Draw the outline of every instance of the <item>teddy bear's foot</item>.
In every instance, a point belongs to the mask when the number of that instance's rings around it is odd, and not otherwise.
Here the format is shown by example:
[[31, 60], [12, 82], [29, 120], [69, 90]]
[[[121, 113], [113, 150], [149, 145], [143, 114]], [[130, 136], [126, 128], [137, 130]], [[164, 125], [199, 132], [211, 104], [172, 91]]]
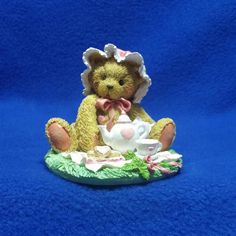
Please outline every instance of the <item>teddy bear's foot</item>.
[[152, 128], [150, 134], [150, 138], [159, 140], [162, 144], [162, 148], [161, 151], [163, 151], [168, 150], [171, 146], [175, 138], [176, 134], [176, 128], [175, 124], [173, 120], [169, 118], [163, 118], [156, 122]]
[[65, 129], [59, 124], [56, 122], [55, 122], [50, 125], [49, 124], [48, 131], [48, 135], [49, 141], [53, 147], [60, 151], [65, 151], [69, 149], [71, 145], [71, 140], [69, 135]]
[[159, 141], [162, 143], [162, 151], [168, 150], [172, 144], [175, 138], [176, 134], [176, 129], [174, 124], [170, 123], [166, 125], [162, 131], [161, 134]]
[[65, 120], [58, 118], [52, 118], [47, 122], [46, 127], [46, 134], [50, 143], [51, 144], [53, 149], [59, 152], [69, 151], [73, 151], [77, 149], [77, 144], [78, 146], [76, 134], [74, 127], [74, 125], [69, 125]]

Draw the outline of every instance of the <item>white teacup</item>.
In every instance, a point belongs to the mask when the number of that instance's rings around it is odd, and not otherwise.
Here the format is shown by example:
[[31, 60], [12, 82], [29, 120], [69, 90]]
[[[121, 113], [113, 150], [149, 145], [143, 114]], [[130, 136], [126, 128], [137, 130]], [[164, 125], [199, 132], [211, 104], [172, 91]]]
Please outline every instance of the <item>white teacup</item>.
[[162, 146], [162, 145], [158, 140], [152, 139], [138, 139], [137, 141], [136, 139], [136, 144], [137, 154], [144, 156], [149, 155], [154, 155], [159, 151], [161, 150]]

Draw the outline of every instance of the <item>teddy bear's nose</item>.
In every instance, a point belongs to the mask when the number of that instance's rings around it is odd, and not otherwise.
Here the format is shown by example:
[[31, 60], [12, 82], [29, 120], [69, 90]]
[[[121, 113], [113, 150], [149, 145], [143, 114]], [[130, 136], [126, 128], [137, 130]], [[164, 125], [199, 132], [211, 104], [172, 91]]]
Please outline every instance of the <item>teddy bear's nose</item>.
[[113, 89], [113, 85], [107, 85], [107, 87], [109, 90]]

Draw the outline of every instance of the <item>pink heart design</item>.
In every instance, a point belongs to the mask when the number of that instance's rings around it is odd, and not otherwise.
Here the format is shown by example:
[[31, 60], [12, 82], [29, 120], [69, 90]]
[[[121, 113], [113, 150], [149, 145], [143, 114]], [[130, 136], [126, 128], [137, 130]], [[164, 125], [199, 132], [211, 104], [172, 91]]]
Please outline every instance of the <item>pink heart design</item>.
[[134, 135], [134, 129], [132, 128], [123, 128], [120, 133], [122, 133], [120, 134], [124, 137], [123, 138], [128, 140], [132, 138]]

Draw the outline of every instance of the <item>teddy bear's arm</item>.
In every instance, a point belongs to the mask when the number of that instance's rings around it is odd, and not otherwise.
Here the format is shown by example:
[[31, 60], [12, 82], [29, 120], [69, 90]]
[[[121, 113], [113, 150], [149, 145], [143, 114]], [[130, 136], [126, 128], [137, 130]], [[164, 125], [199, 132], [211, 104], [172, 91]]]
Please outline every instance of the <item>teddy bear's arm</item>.
[[130, 116], [131, 120], [133, 120], [137, 117], [139, 117], [144, 121], [151, 123], [154, 123], [154, 121], [145, 111], [139, 104], [132, 104], [131, 110], [129, 111], [128, 115]]
[[79, 150], [83, 151], [87, 151], [92, 149], [97, 145], [99, 145], [99, 130], [97, 126], [97, 120], [96, 107], [95, 107], [97, 96], [93, 94], [94, 95], [88, 95], [82, 102], [78, 110], [78, 115], [76, 120], [75, 125], [77, 131], [78, 145]]

